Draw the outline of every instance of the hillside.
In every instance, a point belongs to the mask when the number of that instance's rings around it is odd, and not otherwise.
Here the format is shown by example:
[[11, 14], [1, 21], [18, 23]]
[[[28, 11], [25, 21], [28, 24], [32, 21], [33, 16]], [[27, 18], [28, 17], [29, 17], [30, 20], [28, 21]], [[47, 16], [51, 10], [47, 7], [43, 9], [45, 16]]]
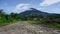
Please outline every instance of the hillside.
[[54, 19], [59, 20], [60, 20], [60, 14], [56, 14], [48, 13], [38, 10], [34, 8], [30, 8], [30, 10], [26, 10], [26, 11], [20, 13], [20, 17], [21, 15], [23, 19], [26, 18], [26, 19], [29, 18], [33, 18], [31, 19], [35, 18], [39, 18], [48, 19], [56, 20]]
[[46, 15], [44, 16], [48, 15], [48, 13], [40, 11], [34, 8], [30, 8], [30, 10], [27, 10], [21, 13], [20, 14], [20, 15], [24, 16], [28, 15], [26, 16], [35, 16]]
[[34, 8], [30, 8], [30, 10], [25, 10], [25, 11], [20, 13], [21, 16], [42, 16], [40, 15], [45, 16], [59, 16], [60, 18], [60, 14], [49, 13], [38, 10]]

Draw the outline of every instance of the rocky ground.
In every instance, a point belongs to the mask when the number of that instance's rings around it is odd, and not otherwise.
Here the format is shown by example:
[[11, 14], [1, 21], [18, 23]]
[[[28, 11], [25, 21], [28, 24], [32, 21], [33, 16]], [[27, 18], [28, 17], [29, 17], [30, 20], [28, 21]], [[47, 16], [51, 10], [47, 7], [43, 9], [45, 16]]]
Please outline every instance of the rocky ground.
[[49, 28], [38, 25], [34, 25], [30, 24], [26, 21], [22, 21], [20, 22], [19, 22], [12, 24], [2, 27], [0, 27], [0, 34], [60, 34], [60, 30], [52, 29], [54, 28]]

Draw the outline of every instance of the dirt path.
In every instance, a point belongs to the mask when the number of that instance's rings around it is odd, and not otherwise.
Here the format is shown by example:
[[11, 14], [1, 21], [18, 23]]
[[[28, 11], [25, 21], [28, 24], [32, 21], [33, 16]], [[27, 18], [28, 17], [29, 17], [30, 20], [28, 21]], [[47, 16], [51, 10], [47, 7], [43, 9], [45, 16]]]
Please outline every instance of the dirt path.
[[5, 26], [1, 28], [0, 29], [0, 34], [60, 34], [60, 30], [57, 32], [56, 33], [57, 30], [50, 28], [43, 27], [39, 25], [34, 25], [30, 24], [26, 21], [22, 21], [20, 22], [19, 22]]

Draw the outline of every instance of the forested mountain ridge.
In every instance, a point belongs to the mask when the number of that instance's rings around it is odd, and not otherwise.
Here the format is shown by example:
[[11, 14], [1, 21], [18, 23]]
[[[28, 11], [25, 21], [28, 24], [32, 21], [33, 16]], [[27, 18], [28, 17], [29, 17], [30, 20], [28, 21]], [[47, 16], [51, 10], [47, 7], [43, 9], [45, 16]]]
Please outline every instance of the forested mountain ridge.
[[51, 17], [52, 19], [52, 17], [56, 18], [60, 18], [60, 14], [56, 14], [48, 13], [41, 11], [38, 10], [34, 8], [29, 8], [32, 10], [27, 10], [19, 14], [22, 16], [36, 16], [41, 17], [41, 16], [45, 18], [47, 18]]
[[24, 15], [33, 16], [45, 15], [49, 14], [48, 13], [40, 11], [34, 8], [30, 8], [30, 10], [27, 10], [21, 13], [20, 14], [20, 15]]

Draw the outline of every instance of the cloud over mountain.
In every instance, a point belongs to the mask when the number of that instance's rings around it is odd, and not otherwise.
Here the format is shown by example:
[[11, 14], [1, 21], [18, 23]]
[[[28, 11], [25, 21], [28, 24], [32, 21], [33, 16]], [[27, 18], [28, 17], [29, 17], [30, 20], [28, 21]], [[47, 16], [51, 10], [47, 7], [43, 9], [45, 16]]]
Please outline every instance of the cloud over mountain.
[[30, 7], [31, 9], [31, 5], [29, 4], [20, 4], [22, 3], [18, 4], [15, 6], [15, 8], [13, 12], [15, 13], [19, 13], [29, 9]]
[[22, 11], [29, 9], [30, 8], [30, 4], [18, 4], [17, 6], [16, 4], [16, 9], [19, 10], [24, 10]]

